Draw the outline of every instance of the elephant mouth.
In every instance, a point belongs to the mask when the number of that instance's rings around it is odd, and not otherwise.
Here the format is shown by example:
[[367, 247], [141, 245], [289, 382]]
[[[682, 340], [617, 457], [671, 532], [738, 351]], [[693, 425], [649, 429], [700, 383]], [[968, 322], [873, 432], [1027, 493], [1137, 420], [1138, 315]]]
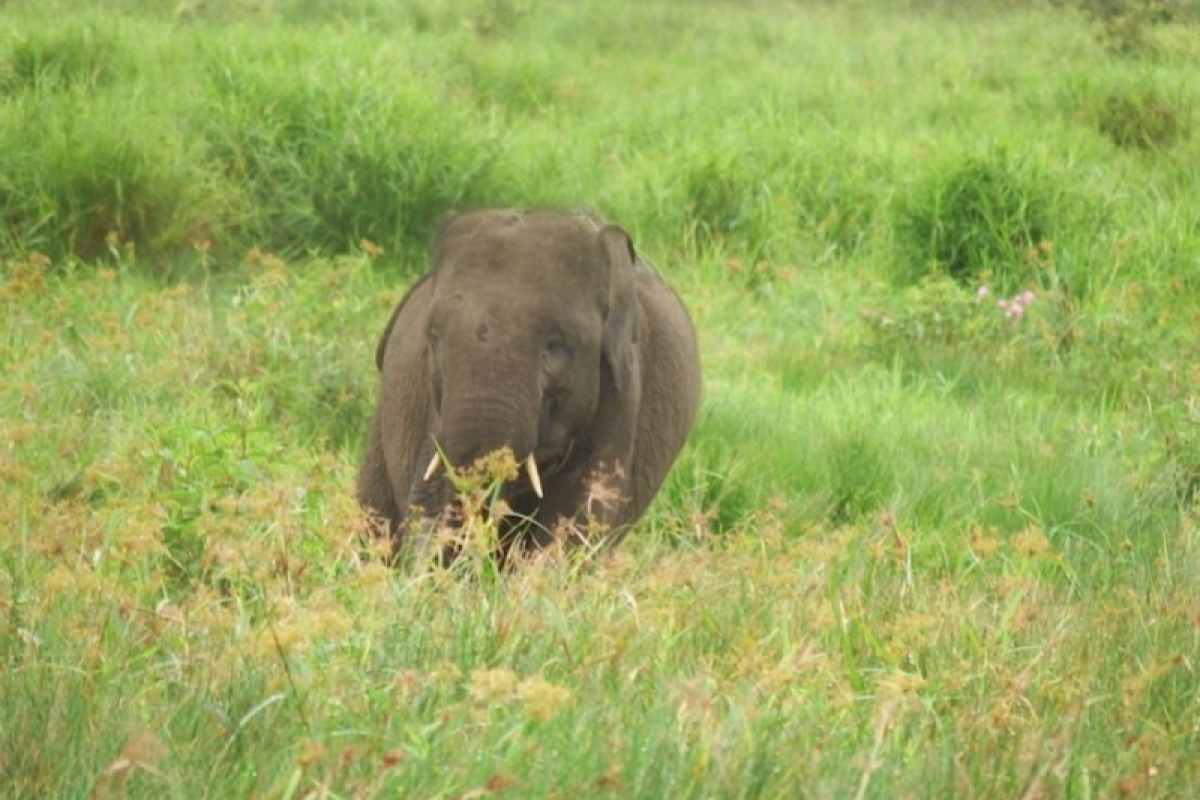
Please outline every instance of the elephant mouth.
[[[568, 469], [576, 452], [576, 440], [569, 439], [544, 455], [533, 450], [520, 463], [517, 477], [502, 488], [501, 494], [506, 506], [502, 518], [494, 520], [501, 535], [497, 554], [503, 564], [513, 547], [530, 537], [547, 536], [551, 533], [537, 520], [539, 507], [544, 503], [546, 482]], [[439, 454], [429, 463], [420, 482], [440, 500], [441, 511], [431, 514], [423, 513], [412, 538], [406, 545], [410, 556], [419, 561], [435, 558], [444, 566], [449, 566], [461, 554], [462, 543], [442, 538], [446, 530], [453, 531], [463, 524], [462, 498], [454, 494], [448, 499], [444, 493], [450, 487], [447, 480], [438, 489], [433, 486], [436, 477], [444, 472], [445, 463]]]
[[[535, 448], [520, 464], [517, 482], [510, 484], [508, 491], [515, 491], [519, 494], [527, 494], [530, 489], [540, 500], [545, 498], [543, 477], [553, 477], [562, 471], [569, 461], [574, 450], [575, 440], [568, 440], [565, 445], [558, 448], [556, 453], [548, 457], [539, 457]], [[423, 474], [421, 482], [428, 483], [434, 479], [442, 469], [443, 459], [441, 453], [435, 452]]]
[[545, 494], [543, 482], [544, 478], [552, 478], [561, 472], [567, 464], [574, 449], [574, 440], [569, 440], [565, 445], [559, 448], [551, 456], [539, 456], [536, 451], [531, 452], [520, 465], [521, 471], [525, 480], [511, 485], [510, 490], [514, 490], [520, 494], [527, 494], [529, 489], [540, 500], [545, 499]]
[[[563, 471], [570, 459], [575, 447], [575, 439], [567, 440], [566, 444], [558, 448], [557, 453], [551, 457], [542, 459], [542, 467], [544, 467], [544, 474], [549, 477], [552, 477]], [[535, 462], [535, 458], [532, 453], [526, 461], [532, 466]]]

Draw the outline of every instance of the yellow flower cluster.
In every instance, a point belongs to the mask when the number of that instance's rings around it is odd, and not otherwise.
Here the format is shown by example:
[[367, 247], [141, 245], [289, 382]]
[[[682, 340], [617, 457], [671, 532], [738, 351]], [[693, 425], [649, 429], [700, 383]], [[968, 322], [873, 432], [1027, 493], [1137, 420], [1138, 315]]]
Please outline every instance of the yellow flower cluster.
[[549, 682], [539, 674], [523, 679], [510, 670], [499, 668], [475, 670], [471, 675], [468, 690], [470, 697], [478, 703], [485, 705], [502, 705], [515, 701], [521, 703], [530, 716], [541, 721], [547, 720], [573, 703], [573, 695], [569, 689]]

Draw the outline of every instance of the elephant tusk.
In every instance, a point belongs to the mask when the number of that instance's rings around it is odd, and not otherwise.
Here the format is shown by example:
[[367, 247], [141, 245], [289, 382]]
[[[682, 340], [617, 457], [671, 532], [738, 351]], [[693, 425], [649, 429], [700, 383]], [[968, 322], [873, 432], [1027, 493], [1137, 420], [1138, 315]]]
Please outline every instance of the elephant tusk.
[[531, 452], [526, 462], [526, 465], [531, 483], [535, 493], [540, 498], [544, 498], [542, 485], [535, 458]]
[[435, 453], [424, 473], [423, 481], [427, 482], [436, 474], [439, 464], [439, 458], [437, 453]]

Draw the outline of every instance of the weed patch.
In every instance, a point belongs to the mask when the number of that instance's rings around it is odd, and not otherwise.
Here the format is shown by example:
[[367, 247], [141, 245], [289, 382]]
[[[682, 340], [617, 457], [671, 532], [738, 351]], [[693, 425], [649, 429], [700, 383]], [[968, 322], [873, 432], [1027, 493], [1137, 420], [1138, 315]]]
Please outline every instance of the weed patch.
[[979, 283], [989, 273], [1007, 290], [1032, 277], [1029, 263], [1038, 246], [1053, 239], [1059, 195], [1053, 188], [1053, 178], [1044, 174], [1028, 160], [997, 152], [952, 161], [924, 175], [898, 207], [896, 225], [903, 262], [899, 272], [911, 279], [935, 272], [945, 273], [964, 284]]
[[59, 27], [18, 37], [0, 51], [0, 94], [13, 94], [34, 90], [53, 91], [69, 89], [93, 90], [116, 80], [132, 68], [124, 40], [108, 27], [92, 24], [69, 23]]
[[1121, 148], [1161, 149], [1173, 145], [1187, 130], [1186, 116], [1176, 103], [1152, 90], [1144, 89], [1139, 91], [1113, 92], [1106, 97], [1099, 111], [1097, 124], [1100, 131]]
[[799, 138], [786, 122], [772, 120], [770, 132], [761, 141], [742, 150], [724, 144], [695, 149], [681, 172], [679, 188], [687, 235], [702, 246], [719, 246], [723, 252], [736, 254], [753, 262], [763, 259], [794, 260], [808, 243], [853, 253], [871, 237], [875, 217], [882, 202], [876, 183], [877, 166], [837, 147], [817, 148]]
[[38, 91], [13, 100], [0, 113], [0, 247], [18, 253], [39, 249], [58, 258], [71, 254], [90, 259], [134, 257], [138, 249], [151, 253], [190, 238], [216, 235], [223, 217], [218, 205], [219, 190], [205, 173], [197, 148], [182, 141], [166, 116], [134, 100], [112, 97], [97, 101], [78, 94], [48, 94]]
[[1158, 29], [1166, 25], [1196, 23], [1200, 22], [1200, 3], [1191, 0], [1084, 0], [1079, 5], [1099, 23], [1101, 41], [1112, 52], [1125, 56], [1154, 56], [1158, 50]]
[[437, 220], [451, 207], [478, 200], [490, 159], [487, 143], [471, 133], [477, 128], [410, 78], [378, 72], [364, 73], [328, 67], [297, 77], [284, 50], [261, 65], [251, 66], [234, 53], [213, 54], [210, 72], [215, 94], [201, 124], [212, 157], [229, 180], [244, 188], [253, 205], [242, 236], [288, 254], [305, 247], [344, 253], [366, 238], [394, 255], [412, 244], [425, 246]]

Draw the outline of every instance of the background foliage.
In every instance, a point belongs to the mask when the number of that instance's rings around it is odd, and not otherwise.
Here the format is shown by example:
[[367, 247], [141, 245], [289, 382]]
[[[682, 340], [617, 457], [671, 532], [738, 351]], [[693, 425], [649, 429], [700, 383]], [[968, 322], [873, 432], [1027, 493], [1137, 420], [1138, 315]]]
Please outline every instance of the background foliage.
[[[338, 0], [15, 0], [0, 19], [0, 792], [8, 796], [453, 795], [784, 796], [1192, 796], [1197, 788], [1200, 538], [1200, 212], [1200, 17], [1194, 2], [972, 3], [607, 2]], [[363, 543], [351, 483], [375, 389], [374, 340], [407, 282], [426, 265], [430, 234], [449, 209], [481, 205], [588, 205], [622, 224], [686, 298], [701, 335], [707, 391], [698, 429], [647, 518], [614, 557], [585, 569], [553, 558], [499, 578], [484, 558], [466, 558], [460, 574], [422, 577], [393, 572]]]

